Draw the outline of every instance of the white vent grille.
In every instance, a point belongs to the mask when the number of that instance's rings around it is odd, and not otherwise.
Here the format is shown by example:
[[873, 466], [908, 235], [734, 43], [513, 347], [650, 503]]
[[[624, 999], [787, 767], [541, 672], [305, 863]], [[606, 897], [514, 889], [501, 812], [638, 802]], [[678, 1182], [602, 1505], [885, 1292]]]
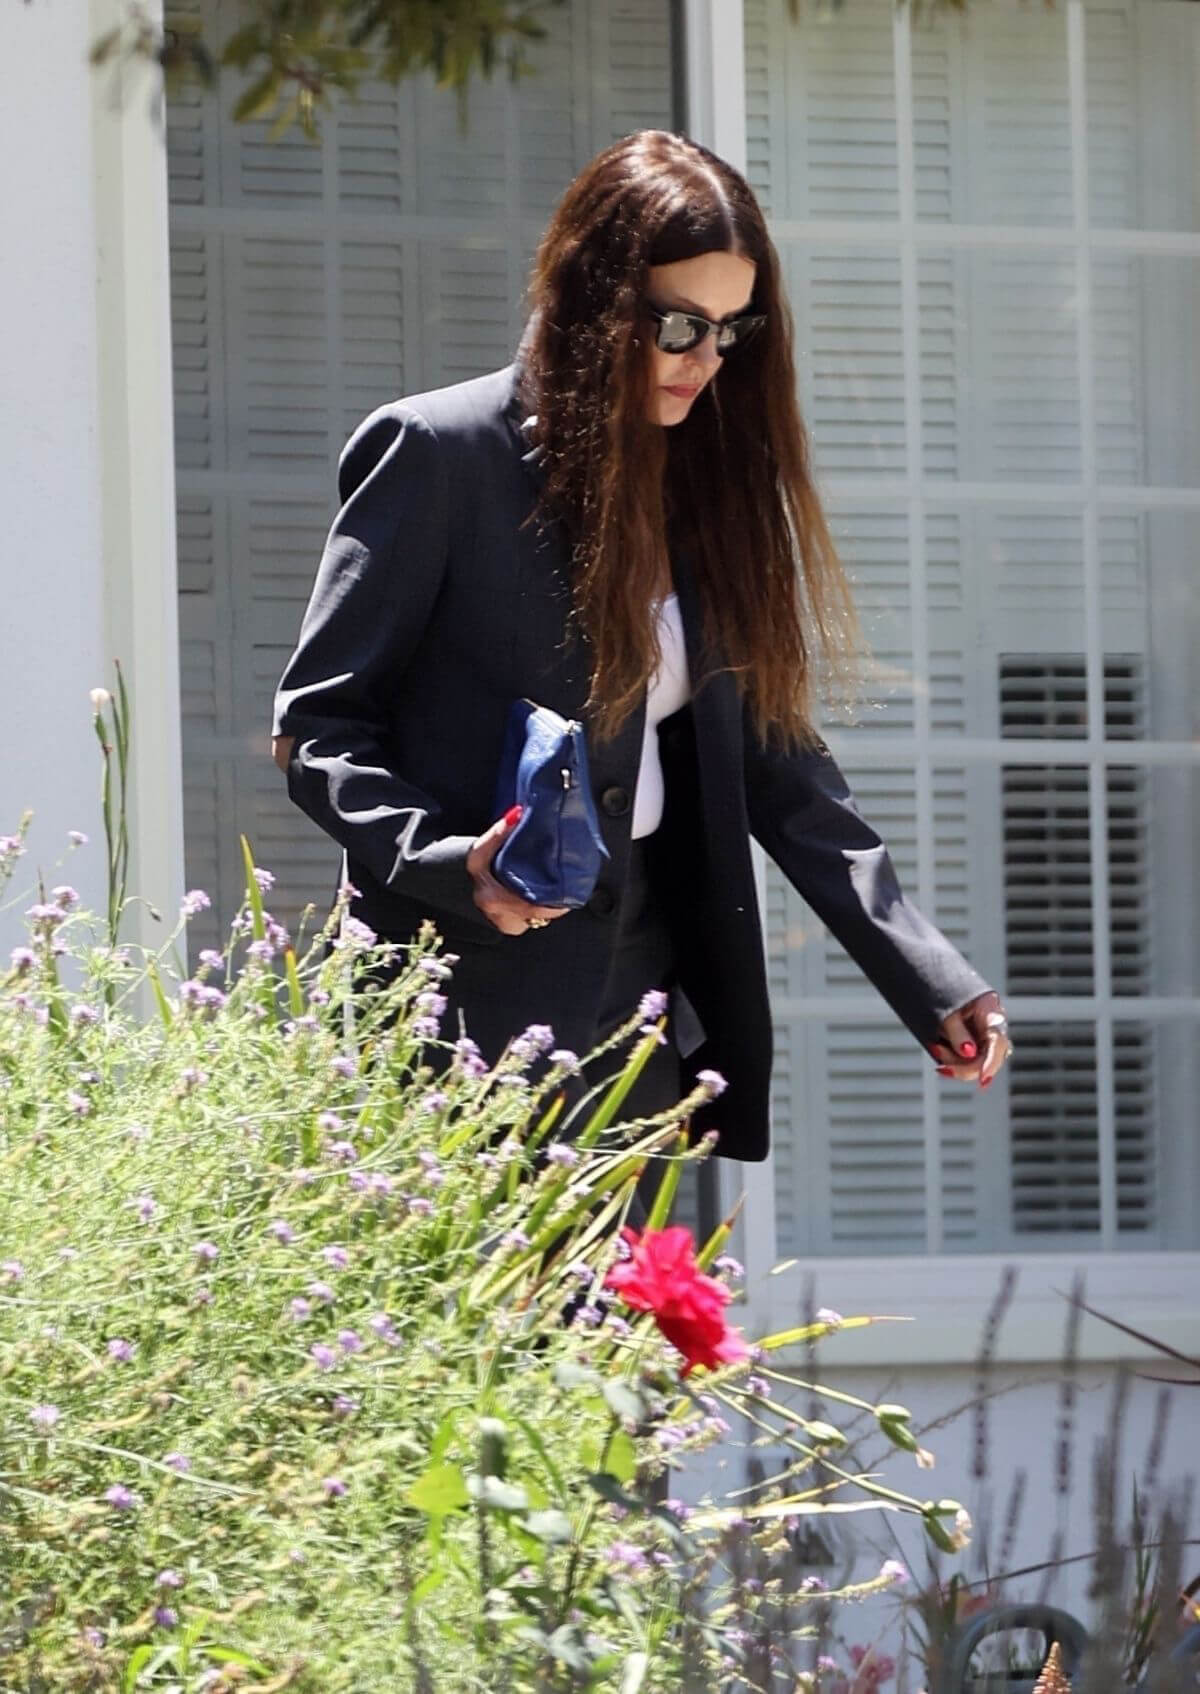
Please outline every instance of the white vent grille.
[[[1014, 995], [1090, 995], [1095, 991], [1088, 767], [1084, 765], [1006, 766], [1002, 774], [1008, 992]], [[1090, 1023], [1023, 1023], [1014, 1033], [1016, 1051], [1010, 1087], [1013, 1227], [1019, 1235], [1089, 1232], [1101, 1227], [1096, 1034]], [[1149, 984], [1148, 857], [1145, 850], [1147, 789], [1142, 770], [1109, 766], [1107, 784], [1112, 991], [1135, 995]], [[1154, 1054], [1150, 1031], [1119, 1024], [1114, 1035], [1114, 1092], [1117, 1144], [1117, 1226], [1127, 1232], [1154, 1226]], [[1000, 659], [1001, 729], [1005, 736], [1082, 739], [1087, 731], [1086, 669], [1081, 656], [1007, 656]], [[1107, 740], [1139, 738], [1143, 733], [1144, 670], [1140, 657], [1107, 656], [1104, 665], [1104, 730]]]

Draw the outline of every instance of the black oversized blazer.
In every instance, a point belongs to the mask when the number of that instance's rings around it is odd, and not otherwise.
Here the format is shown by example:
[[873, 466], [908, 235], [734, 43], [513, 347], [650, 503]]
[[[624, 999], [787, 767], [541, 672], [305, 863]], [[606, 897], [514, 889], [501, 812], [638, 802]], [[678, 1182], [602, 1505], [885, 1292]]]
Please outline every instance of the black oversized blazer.
[[[358, 915], [382, 935], [405, 940], [430, 916], [456, 954], [452, 1007], [489, 1057], [529, 1022], [550, 1023], [560, 1044], [585, 1053], [593, 1042], [613, 950], [617, 904], [629, 856], [632, 806], [644, 726], [644, 703], [614, 739], [591, 747], [591, 775], [610, 858], [588, 906], [518, 937], [503, 937], [474, 906], [465, 854], [495, 817], [495, 779], [510, 702], [528, 696], [566, 716], [583, 717], [589, 679], [584, 651], [567, 632], [569, 547], [558, 528], [525, 524], [537, 494], [540, 449], [529, 445], [516, 366], [383, 407], [357, 428], [339, 461], [340, 510], [331, 530], [297, 645], [276, 693], [275, 734], [296, 738], [288, 767], [289, 796], [347, 850]], [[707, 1110], [722, 1155], [749, 1161], [766, 1157], [772, 1041], [761, 926], [750, 853], [755, 837], [920, 1041], [933, 1039], [944, 1016], [986, 990], [987, 984], [901, 893], [885, 846], [861, 816], [829, 752], [767, 750], [749, 727], [734, 679], [704, 652], [699, 597], [685, 556], [672, 559], [694, 689], [693, 701], [660, 728], [667, 800], [662, 827], [675, 874], [664, 885], [683, 989], [699, 1016], [706, 1038], [685, 1060], [685, 1073], [715, 1068], [729, 1087]]]

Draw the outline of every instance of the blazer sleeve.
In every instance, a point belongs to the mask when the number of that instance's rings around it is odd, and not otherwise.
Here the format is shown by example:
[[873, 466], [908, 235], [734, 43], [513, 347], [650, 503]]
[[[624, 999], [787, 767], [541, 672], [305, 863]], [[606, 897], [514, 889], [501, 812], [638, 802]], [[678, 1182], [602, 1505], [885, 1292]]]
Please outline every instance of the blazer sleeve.
[[444, 575], [448, 548], [448, 479], [444, 454], [432, 427], [418, 414], [391, 407], [368, 418], [349, 441], [338, 464], [341, 507], [327, 540], [294, 654], [286, 666], [275, 697], [274, 735], [295, 737], [287, 772], [289, 797], [385, 886], [428, 904], [431, 916], [449, 912], [493, 936], [492, 927], [476, 907], [465, 861], [474, 837], [440, 834], [437, 802], [390, 766], [386, 706], [399, 674], [422, 639]]
[[935, 926], [904, 896], [884, 842], [863, 818], [840, 769], [824, 744], [788, 751], [776, 745], [764, 746], [747, 720], [745, 731], [747, 800], [752, 834], [923, 1046], [936, 1039], [944, 1017], [989, 990], [989, 986]]

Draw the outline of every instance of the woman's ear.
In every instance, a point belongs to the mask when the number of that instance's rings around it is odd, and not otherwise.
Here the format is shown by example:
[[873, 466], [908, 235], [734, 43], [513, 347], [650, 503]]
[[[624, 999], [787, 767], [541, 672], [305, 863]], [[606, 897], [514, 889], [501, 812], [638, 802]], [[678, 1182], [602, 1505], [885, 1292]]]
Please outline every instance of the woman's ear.
[[272, 737], [271, 747], [273, 760], [286, 774], [295, 737], [287, 736]]

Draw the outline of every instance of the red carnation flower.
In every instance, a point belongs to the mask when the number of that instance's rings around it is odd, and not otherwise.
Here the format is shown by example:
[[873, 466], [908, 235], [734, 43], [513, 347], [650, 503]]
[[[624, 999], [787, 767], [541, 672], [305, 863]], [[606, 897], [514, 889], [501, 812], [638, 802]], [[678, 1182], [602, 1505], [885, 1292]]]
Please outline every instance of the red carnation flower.
[[723, 1311], [731, 1296], [727, 1287], [697, 1269], [690, 1230], [676, 1226], [659, 1231], [647, 1230], [640, 1235], [628, 1227], [621, 1233], [630, 1250], [630, 1257], [613, 1265], [605, 1279], [605, 1287], [615, 1290], [633, 1310], [653, 1312], [658, 1328], [686, 1359], [685, 1377], [698, 1363], [710, 1368], [748, 1358], [749, 1349], [739, 1333], [726, 1327]]

